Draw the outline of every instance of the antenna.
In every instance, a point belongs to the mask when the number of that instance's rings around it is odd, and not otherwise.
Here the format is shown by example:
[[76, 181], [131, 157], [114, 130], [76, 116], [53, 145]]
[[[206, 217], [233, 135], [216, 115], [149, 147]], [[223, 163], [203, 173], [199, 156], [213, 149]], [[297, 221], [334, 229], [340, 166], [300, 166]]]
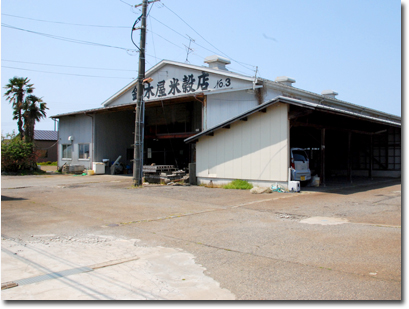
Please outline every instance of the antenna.
[[189, 46], [184, 45], [186, 48], [187, 52], [186, 61], [184, 62], [189, 63], [188, 58], [189, 54], [195, 51], [190, 47], [193, 40], [194, 43], [195, 41], [195, 40], [189, 36], [187, 34], [187, 38], [188, 37], [190, 41], [189, 42]]

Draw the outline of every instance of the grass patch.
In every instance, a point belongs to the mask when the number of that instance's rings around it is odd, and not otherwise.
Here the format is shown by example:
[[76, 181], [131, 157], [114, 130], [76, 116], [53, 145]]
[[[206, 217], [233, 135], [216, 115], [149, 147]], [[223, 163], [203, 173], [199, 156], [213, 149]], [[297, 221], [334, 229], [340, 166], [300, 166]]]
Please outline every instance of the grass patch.
[[46, 161], [48, 162], [43, 162], [37, 163], [37, 165], [44, 166], [57, 166], [57, 162], [56, 162]]
[[238, 179], [231, 182], [226, 185], [222, 186], [222, 188], [227, 189], [234, 189], [245, 190], [249, 190], [253, 188], [253, 185], [249, 183], [248, 182], [243, 180], [238, 180]]

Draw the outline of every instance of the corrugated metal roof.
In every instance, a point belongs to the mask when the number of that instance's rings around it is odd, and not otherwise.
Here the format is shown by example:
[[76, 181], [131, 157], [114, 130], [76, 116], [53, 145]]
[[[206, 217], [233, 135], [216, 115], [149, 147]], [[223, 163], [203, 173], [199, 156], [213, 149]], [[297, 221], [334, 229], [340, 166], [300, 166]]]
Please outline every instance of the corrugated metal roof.
[[[334, 98], [329, 98], [322, 95], [298, 88], [292, 86], [288, 86], [281, 83], [258, 77], [257, 80], [263, 82], [267, 85], [279, 90], [288, 90], [288, 91], [308, 98], [314, 101], [327, 103], [327, 107], [330, 104], [332, 109], [342, 111], [343, 109], [346, 113], [355, 114], [363, 118], [365, 114], [370, 119], [388, 120], [399, 122], [401, 118], [398, 116], [389, 114], [365, 107]], [[173, 65], [183, 67], [190, 69], [198, 69], [233, 77], [249, 81], [254, 81], [254, 77], [244, 75], [224, 70], [215, 70], [205, 66], [199, 66], [167, 60], [163, 60], [157, 64], [146, 72], [146, 77], [166, 65]], [[136, 85], [137, 80], [134, 80], [126, 86], [103, 102], [101, 108], [73, 112], [51, 116], [51, 118], [58, 118], [62, 116], [74, 115], [83, 113], [104, 111], [106, 109], [135, 104], [131, 102], [129, 103], [113, 106], [109, 106], [113, 101]], [[208, 91], [210, 92], [202, 93], [207, 95], [217, 93], [212, 91]], [[190, 95], [183, 94], [181, 97], [188, 96]], [[240, 89], [232, 89], [234, 92]], [[175, 97], [166, 98], [168, 99], [176, 98]], [[301, 101], [305, 103], [307, 101]], [[325, 105], [317, 104], [321, 106]]]
[[401, 123], [396, 121], [373, 117], [349, 111], [320, 104], [308, 102], [306, 101], [279, 96], [271, 100], [255, 107], [247, 111], [218, 125], [208, 129], [202, 132], [184, 140], [187, 143], [193, 142], [202, 136], [210, 134], [217, 130], [227, 126], [241, 119], [245, 118], [266, 108], [269, 106], [280, 102], [293, 105], [315, 110], [320, 110], [340, 114], [346, 116], [358, 117], [362, 119], [394, 126], [401, 127]]
[[59, 118], [64, 116], [68, 116], [82, 114], [89, 114], [93, 113], [102, 112], [109, 110], [118, 110], [122, 108], [126, 108], [131, 107], [136, 105], [136, 103], [125, 103], [127, 104], [114, 105], [116, 106], [108, 107], [103, 107], [91, 109], [76, 111], [67, 113], [59, 114], [49, 117], [52, 118]]
[[47, 140], [56, 141], [58, 138], [58, 131], [44, 130], [35, 130], [34, 133], [34, 140]]

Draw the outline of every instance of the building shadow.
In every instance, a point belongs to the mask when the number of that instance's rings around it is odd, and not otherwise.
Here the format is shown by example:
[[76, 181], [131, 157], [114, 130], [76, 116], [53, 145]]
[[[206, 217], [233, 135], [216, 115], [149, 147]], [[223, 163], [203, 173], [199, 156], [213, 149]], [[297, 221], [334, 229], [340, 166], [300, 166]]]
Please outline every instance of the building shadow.
[[1, 195], [1, 201], [8, 201], [23, 200], [28, 200], [24, 198], [19, 198], [11, 197], [3, 195]]
[[347, 177], [338, 176], [336, 177], [331, 177], [327, 178], [325, 186], [315, 187], [306, 186], [301, 188], [301, 191], [312, 192], [319, 192], [334, 193], [338, 194], [347, 195], [371, 190], [378, 189], [401, 184], [401, 178], [373, 178], [371, 179], [367, 177], [353, 177], [352, 182], [348, 182]]

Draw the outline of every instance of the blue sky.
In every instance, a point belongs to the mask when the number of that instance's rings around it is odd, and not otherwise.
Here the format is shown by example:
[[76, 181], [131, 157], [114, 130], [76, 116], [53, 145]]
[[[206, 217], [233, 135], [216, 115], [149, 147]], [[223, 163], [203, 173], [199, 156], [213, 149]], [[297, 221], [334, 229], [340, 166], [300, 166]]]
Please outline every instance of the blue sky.
[[[279, 76], [288, 76], [296, 80], [295, 87], [318, 93], [329, 88], [339, 93], [338, 99], [396, 115], [401, 115], [401, 2], [396, 0], [346, 0], [340, 1], [318, 0], [245, 0], [209, 0], [203, 1], [163, 0], [150, 5], [147, 39], [147, 70], [163, 59], [185, 62], [190, 39], [194, 39], [188, 59], [191, 64], [202, 65], [205, 57], [215, 54], [230, 58], [229, 70], [251, 76], [255, 75], [255, 66], [259, 69], [258, 76], [272, 80]], [[135, 20], [140, 14], [140, 9], [131, 7], [142, 1], [120, 0], [57, 1], [45, 0], [1, 0], [1, 57], [2, 61], [1, 76], [2, 88], [12, 76], [29, 77], [36, 88], [34, 93], [48, 103], [48, 116], [67, 112], [100, 107], [101, 103], [137, 77], [138, 58], [131, 40], [131, 29]], [[1, 122], [2, 134], [17, 130], [16, 122], [12, 120], [11, 106], [2, 95]], [[36, 129], [54, 130], [54, 122], [47, 118], [36, 125]], [[134, 40], [139, 45], [139, 31], [134, 31]], [[97, 44], [80, 44], [78, 41]]]

